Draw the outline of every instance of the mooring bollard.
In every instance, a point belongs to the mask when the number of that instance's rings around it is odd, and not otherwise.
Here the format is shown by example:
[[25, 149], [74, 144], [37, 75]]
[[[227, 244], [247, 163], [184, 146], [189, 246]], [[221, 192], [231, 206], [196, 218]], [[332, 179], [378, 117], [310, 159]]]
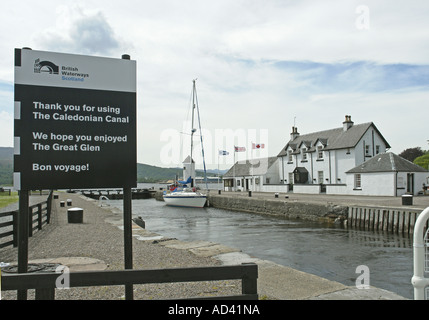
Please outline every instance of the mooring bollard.
[[248, 194], [249, 197], [252, 197], [252, 191], [249, 191]]
[[275, 193], [275, 198], [279, 198], [279, 193]]
[[221, 195], [221, 190], [218, 190], [218, 194]]
[[83, 223], [83, 209], [81, 208], [71, 208], [67, 210], [68, 218], [68, 223]]
[[402, 195], [402, 205], [413, 205], [413, 195], [409, 194], [406, 194]]

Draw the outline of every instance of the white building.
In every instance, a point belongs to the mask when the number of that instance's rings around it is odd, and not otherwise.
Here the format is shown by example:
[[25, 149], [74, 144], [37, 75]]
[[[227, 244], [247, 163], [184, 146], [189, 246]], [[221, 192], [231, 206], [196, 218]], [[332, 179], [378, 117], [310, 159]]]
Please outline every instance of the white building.
[[191, 156], [189, 156], [182, 162], [183, 166], [183, 180], [186, 181], [189, 177], [193, 177], [191, 178], [194, 179], [196, 175], [195, 168], [195, 163], [193, 159], [191, 159]]
[[236, 163], [223, 177], [225, 190], [287, 192], [317, 194], [321, 193], [336, 194], [399, 196], [406, 193], [417, 194], [423, 190], [423, 184], [428, 185], [429, 172], [422, 168], [392, 153], [386, 153], [390, 146], [373, 122], [354, 125], [350, 115], [346, 115], [342, 127], [300, 135], [296, 127], [292, 127], [290, 139], [277, 157], [256, 160], [263, 164], [257, 171], [250, 161]]
[[377, 128], [372, 122], [355, 125], [348, 114], [341, 127], [323, 131], [300, 135], [296, 127], [293, 127], [290, 140], [278, 155], [280, 159], [280, 172], [281, 182], [290, 186], [296, 193], [316, 193], [327, 192], [329, 188], [333, 191], [342, 189], [329, 187], [346, 187], [347, 171], [355, 167], [378, 154], [385, 153], [390, 146]]
[[279, 159], [275, 157], [256, 159], [236, 162], [232, 168], [223, 176], [224, 188], [227, 191], [276, 191], [271, 189], [270, 190], [270, 185], [278, 185], [280, 181], [279, 176]]
[[428, 181], [429, 172], [421, 167], [393, 153], [384, 153], [376, 156], [356, 167], [346, 172], [347, 176], [347, 187], [345, 192], [348, 194], [361, 195], [394, 196], [400, 196], [406, 193], [416, 195], [420, 192], [424, 192], [423, 187], [427, 185]]

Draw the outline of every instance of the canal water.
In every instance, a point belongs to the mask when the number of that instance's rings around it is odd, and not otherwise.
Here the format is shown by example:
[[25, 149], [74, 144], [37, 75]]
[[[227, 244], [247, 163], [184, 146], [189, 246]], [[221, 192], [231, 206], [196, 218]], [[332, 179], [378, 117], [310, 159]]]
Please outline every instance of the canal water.
[[[222, 244], [239, 249], [243, 252], [255, 257], [273, 262], [342, 283], [349, 286], [354, 286], [359, 275], [356, 271], [357, 266], [366, 265], [370, 270], [369, 285], [391, 291], [413, 300], [413, 288], [411, 281], [413, 266], [412, 237], [379, 232], [358, 230], [305, 221], [274, 218], [248, 213], [237, 212], [213, 208], [194, 209], [190, 208], [168, 207], [164, 202], [153, 199], [146, 200], [133, 200], [133, 215], [141, 216], [145, 221], [147, 230], [184, 241], [204, 240]], [[110, 205], [122, 208], [122, 201], [112, 201]]]

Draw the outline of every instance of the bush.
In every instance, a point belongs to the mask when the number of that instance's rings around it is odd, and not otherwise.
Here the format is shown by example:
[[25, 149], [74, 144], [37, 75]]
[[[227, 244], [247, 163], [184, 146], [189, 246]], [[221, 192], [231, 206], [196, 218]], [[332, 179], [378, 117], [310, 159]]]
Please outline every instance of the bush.
[[416, 158], [414, 161], [414, 163], [418, 165], [427, 170], [429, 167], [429, 153], [426, 154]]

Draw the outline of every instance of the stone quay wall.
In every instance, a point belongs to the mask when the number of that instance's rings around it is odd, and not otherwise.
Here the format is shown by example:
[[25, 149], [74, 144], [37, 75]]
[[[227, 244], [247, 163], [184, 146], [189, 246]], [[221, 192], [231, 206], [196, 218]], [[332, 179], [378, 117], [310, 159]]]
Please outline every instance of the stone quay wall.
[[212, 207], [237, 211], [249, 212], [291, 219], [299, 219], [313, 221], [343, 223], [347, 219], [348, 207], [332, 204], [306, 203], [291, 201], [276, 199], [264, 199], [253, 197], [238, 197], [223, 195], [208, 195], [208, 205]]

